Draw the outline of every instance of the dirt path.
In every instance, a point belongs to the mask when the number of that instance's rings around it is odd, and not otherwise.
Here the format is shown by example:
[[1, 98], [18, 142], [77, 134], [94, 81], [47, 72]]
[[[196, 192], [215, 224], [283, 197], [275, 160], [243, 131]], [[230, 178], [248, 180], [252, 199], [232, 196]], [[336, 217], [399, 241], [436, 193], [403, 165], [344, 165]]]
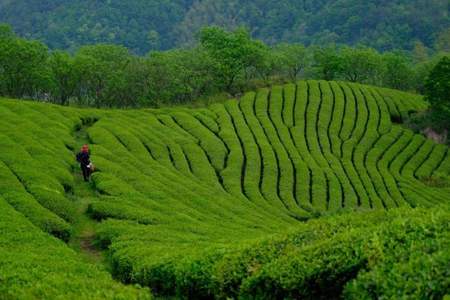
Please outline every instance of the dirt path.
[[[96, 222], [87, 215], [87, 210], [90, 203], [99, 196], [91, 183], [84, 182], [79, 165], [74, 162], [73, 174], [75, 183], [70, 195], [67, 195], [73, 200], [77, 207], [77, 216], [76, 220], [73, 224], [73, 229], [71, 238], [69, 241], [69, 246], [78, 252], [91, 263], [104, 264], [104, 257], [99, 248], [95, 246], [94, 242], [95, 234], [95, 228]], [[88, 122], [74, 132], [74, 137], [77, 146], [74, 152], [74, 160], [76, 154], [83, 144], [90, 144], [89, 136], [86, 130], [96, 122]]]

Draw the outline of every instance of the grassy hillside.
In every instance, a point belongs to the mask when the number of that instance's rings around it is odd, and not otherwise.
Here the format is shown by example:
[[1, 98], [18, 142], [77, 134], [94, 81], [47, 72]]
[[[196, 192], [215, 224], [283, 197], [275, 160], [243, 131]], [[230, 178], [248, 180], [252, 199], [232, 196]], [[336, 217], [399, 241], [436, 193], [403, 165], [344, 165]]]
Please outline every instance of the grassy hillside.
[[[139, 288], [122, 288], [111, 280], [99, 260], [92, 257], [97, 250], [91, 244], [91, 240], [108, 254], [106, 260], [114, 277], [125, 283], [136, 283], [151, 287], [153, 293], [193, 297], [281, 298], [286, 297], [337, 297], [342, 294], [349, 298], [407, 295], [420, 298], [438, 298], [449, 292], [448, 272], [449, 244], [450, 155], [446, 146], [435, 144], [397, 124], [412, 111], [427, 107], [421, 97], [395, 91], [339, 82], [303, 81], [295, 85], [278, 86], [247, 94], [240, 99], [202, 109], [118, 110], [79, 109], [4, 99], [0, 101], [0, 201], [2, 217], [0, 223], [3, 232], [17, 232], [0, 237], [0, 261], [0, 294], [16, 296], [17, 291], [27, 287], [33, 296], [73, 295], [74, 289], [103, 297], [146, 297], [149, 293]], [[91, 145], [92, 159], [98, 167], [91, 186], [81, 182], [74, 155], [83, 142]], [[42, 276], [28, 276], [29, 265], [18, 263], [29, 260], [38, 272], [65, 268], [64, 264], [80, 263], [73, 272], [66, 271], [54, 279], [74, 284], [46, 290], [49, 278]], [[56, 249], [61, 262], [49, 262], [39, 247]], [[35, 252], [13, 255], [24, 247], [25, 240]], [[90, 283], [94, 273], [87, 271], [93, 265], [99, 279], [93, 287]]]

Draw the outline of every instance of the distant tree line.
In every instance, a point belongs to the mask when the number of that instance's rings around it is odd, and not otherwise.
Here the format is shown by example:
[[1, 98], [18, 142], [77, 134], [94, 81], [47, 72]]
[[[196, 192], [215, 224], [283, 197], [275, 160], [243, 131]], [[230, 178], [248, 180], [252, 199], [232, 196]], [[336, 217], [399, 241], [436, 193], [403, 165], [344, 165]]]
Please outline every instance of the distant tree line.
[[155, 107], [163, 105], [190, 103], [196, 99], [210, 97], [218, 94], [237, 95], [245, 91], [264, 86], [307, 78], [350, 81], [370, 84], [405, 90], [422, 92], [429, 72], [445, 53], [437, 53], [430, 56], [425, 48], [417, 47], [413, 52], [395, 51], [380, 53], [374, 49], [365, 47], [329, 46], [324, 47], [314, 46], [306, 47], [300, 44], [280, 44], [269, 46], [261, 41], [252, 39], [248, 31], [241, 27], [231, 32], [218, 27], [205, 27], [199, 32], [197, 44], [191, 48], [152, 52], [144, 56], [136, 56], [123, 46], [100, 44], [82, 47], [73, 54], [63, 51], [51, 51], [43, 43], [17, 37], [8, 25], [1, 25], [0, 30], [0, 96], [32, 99], [67, 105], [81, 105], [99, 107]]
[[124, 45], [134, 53], [142, 55], [151, 50], [165, 50], [195, 43], [197, 33], [202, 27], [216, 25], [232, 30], [244, 25], [251, 30], [252, 36], [272, 45], [282, 42], [322, 45], [332, 43], [351, 45], [363, 44], [381, 51], [396, 49], [411, 50], [418, 43], [428, 48], [438, 50], [449, 46], [450, 30], [450, 17], [448, 0], [283, 0], [272, 1], [262, 0], [245, 1], [237, 0], [131, 0], [124, 1], [62, 0], [47, 1], [28, 0], [0, 0], [0, 22], [10, 23], [21, 37], [40, 40], [47, 44], [50, 49], [62, 49], [74, 52], [82, 46], [92, 44], [104, 43]]
[[430, 109], [426, 111], [417, 113], [410, 116], [410, 120], [407, 121], [410, 128], [416, 131], [423, 131], [430, 128], [446, 137], [448, 143], [450, 143], [448, 132], [450, 128], [450, 56], [443, 56], [431, 71], [425, 82], [424, 91], [425, 100], [430, 104]]
[[431, 72], [425, 84], [425, 97], [430, 104], [432, 110], [432, 114], [434, 118], [434, 123], [439, 125], [440, 129], [450, 129], [450, 57], [443, 57]]

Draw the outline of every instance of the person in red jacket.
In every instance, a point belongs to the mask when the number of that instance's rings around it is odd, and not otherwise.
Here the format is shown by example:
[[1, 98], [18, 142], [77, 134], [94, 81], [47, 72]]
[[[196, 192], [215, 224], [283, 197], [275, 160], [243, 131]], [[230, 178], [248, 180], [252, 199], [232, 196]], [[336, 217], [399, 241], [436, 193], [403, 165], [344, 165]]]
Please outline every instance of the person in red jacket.
[[91, 165], [90, 158], [89, 149], [88, 145], [83, 145], [79, 153], [77, 154], [76, 159], [80, 164], [81, 169], [83, 174], [84, 181], [88, 182], [90, 178], [91, 172]]

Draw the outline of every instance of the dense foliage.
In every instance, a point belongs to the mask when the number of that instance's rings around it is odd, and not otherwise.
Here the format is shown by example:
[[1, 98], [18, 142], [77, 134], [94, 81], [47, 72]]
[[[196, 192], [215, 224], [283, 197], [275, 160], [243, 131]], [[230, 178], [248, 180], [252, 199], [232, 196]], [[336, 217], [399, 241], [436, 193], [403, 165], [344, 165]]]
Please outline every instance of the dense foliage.
[[383, 1], [339, 0], [303, 0], [259, 1], [215, 0], [195, 1], [191, 0], [159, 1], [154, 0], [102, 1], [79, 0], [75, 1], [62, 0], [54, 1], [19, 0], [15, 1], [0, 0], [0, 21], [12, 24], [19, 34], [24, 37], [42, 40], [52, 48], [74, 50], [86, 44], [109, 43], [124, 45], [137, 53], [143, 54], [150, 50], [167, 49], [186, 44], [191, 44], [200, 28], [210, 25], [224, 26], [230, 29], [243, 25], [250, 29], [253, 36], [270, 44], [281, 42], [298, 42], [308, 44], [341, 43], [354, 45], [360, 43], [380, 50], [403, 49], [413, 50], [416, 41], [430, 48], [442, 47], [448, 37], [448, 28], [450, 24], [448, 2], [444, 0]]
[[[72, 194], [77, 184], [74, 180], [76, 137], [83, 129], [98, 171], [92, 177], [95, 192], [88, 201], [88, 215], [96, 221], [96, 241], [108, 254], [111, 272], [116, 279], [149, 287], [155, 294], [191, 298], [321, 298], [344, 297], [349, 299], [392, 298], [440, 299], [449, 292], [449, 244], [450, 153], [447, 146], [437, 144], [394, 123], [406, 118], [411, 111], [425, 109], [427, 105], [420, 96], [352, 83], [319, 81], [301, 81], [245, 94], [239, 99], [199, 109], [173, 108], [137, 110], [111, 110], [81, 109], [15, 100], [0, 99], [0, 230], [6, 234], [0, 234], [0, 297], [9, 295], [60, 298], [86, 294], [101, 297], [129, 298], [148, 295], [145, 291], [113, 284], [104, 272], [85, 263], [61, 241], [50, 236], [70, 241], [76, 222], [77, 199]], [[82, 55], [104, 57], [88, 47]], [[123, 51], [107, 52], [120, 58]]]
[[199, 98], [206, 99], [219, 94], [223, 98], [230, 94], [237, 95], [254, 88], [306, 78], [333, 80], [339, 79], [405, 90], [423, 90], [423, 84], [428, 73], [444, 53], [430, 57], [424, 52], [418, 51], [414, 57], [398, 51], [380, 53], [370, 47], [306, 47], [300, 44], [281, 44], [271, 47], [260, 41], [252, 39], [249, 33], [243, 28], [230, 32], [218, 27], [207, 27], [201, 31], [198, 44], [192, 49], [180, 49], [158, 52], [151, 52], [146, 56], [132, 55], [126, 47], [106, 44], [83, 46], [73, 54], [62, 51], [51, 51], [42, 43], [16, 37], [8, 26], [0, 26], [0, 95], [11, 97], [35, 99], [66, 105], [71, 104], [100, 107], [138, 107], [185, 103], [191, 103]]
[[61, 0], [44, 2], [36, 0], [22, 0], [13, 2], [2, 0], [0, 4], [0, 21], [13, 25], [14, 29], [23, 37], [41, 40], [54, 49], [63, 49], [74, 50], [84, 45], [102, 43], [113, 43], [123, 45], [140, 53], [145, 53], [152, 49], [166, 49], [174, 46], [173, 35], [173, 26], [182, 20], [187, 6], [192, 1], [186, 0], [169, 0], [163, 1], [159, 0], [97, 1], [88, 0], [76, 1]]
[[441, 129], [443, 128], [450, 129], [450, 57], [447, 56], [441, 59], [438, 64], [434, 67], [426, 81], [425, 90], [426, 99], [430, 103], [431, 113], [434, 120], [434, 124]]

